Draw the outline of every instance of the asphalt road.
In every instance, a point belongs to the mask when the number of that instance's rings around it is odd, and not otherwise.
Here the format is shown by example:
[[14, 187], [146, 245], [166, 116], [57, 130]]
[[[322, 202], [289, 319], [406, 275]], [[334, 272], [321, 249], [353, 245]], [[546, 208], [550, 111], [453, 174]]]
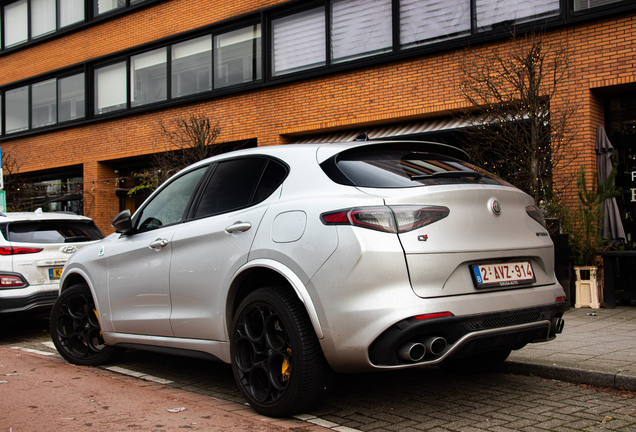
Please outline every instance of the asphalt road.
[[[446, 431], [594, 431], [599, 430], [636, 431], [636, 394], [628, 392], [605, 389], [598, 389], [530, 376], [521, 376], [499, 373], [492, 373], [470, 376], [449, 375], [434, 366], [415, 370], [363, 374], [339, 375], [337, 386], [325, 404], [305, 416], [313, 424], [319, 424], [338, 431]], [[243, 402], [236, 387], [229, 365], [193, 359], [129, 350], [116, 363], [107, 366], [126, 374], [143, 374], [142, 379], [156, 380], [168, 386], [239, 403]], [[0, 325], [0, 345], [52, 352], [44, 322], [32, 321], [12, 326]]]

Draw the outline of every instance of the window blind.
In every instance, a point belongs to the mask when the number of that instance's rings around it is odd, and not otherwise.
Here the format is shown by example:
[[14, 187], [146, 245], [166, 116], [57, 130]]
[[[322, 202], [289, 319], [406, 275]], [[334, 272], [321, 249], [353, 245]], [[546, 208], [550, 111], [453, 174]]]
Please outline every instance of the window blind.
[[331, 58], [333, 62], [340, 62], [375, 54], [386, 52], [392, 50], [392, 8], [390, 0], [337, 0], [332, 3], [331, 20]]
[[55, 31], [56, 29], [56, 0], [31, 0], [31, 31], [32, 39]]
[[31, 112], [31, 123], [34, 128], [57, 123], [57, 79], [53, 79], [33, 84], [31, 90], [32, 107]]
[[513, 2], [494, 0], [476, 0], [476, 15], [477, 27], [481, 29], [485, 28], [487, 29], [504, 22], [524, 22], [534, 18], [558, 15], [560, 10], [560, 0], [533, 0], [525, 2]]
[[205, 36], [201, 37], [187, 41], [182, 43], [176, 44], [172, 46], [172, 59], [174, 60], [186, 57], [205, 52], [211, 51], [212, 47], [212, 39], [210, 34]]
[[274, 76], [326, 65], [326, 34], [325, 7], [320, 7], [308, 11], [277, 19], [272, 21], [273, 43], [273, 74]]
[[589, 9], [609, 4], [623, 1], [627, 0], [574, 0], [574, 10], [575, 12]]
[[5, 92], [6, 114], [6, 133], [10, 133], [28, 129], [29, 110], [28, 105], [28, 86], [23, 87]]
[[28, 41], [28, 27], [27, 4], [27, 0], [21, 0], [10, 4], [4, 7], [4, 39], [5, 47], [8, 47]]
[[84, 0], [60, 0], [60, 9], [59, 13], [60, 17], [60, 28], [75, 23], [79, 22], [84, 21], [85, 10], [84, 9]]
[[462, 36], [470, 33], [471, 28], [470, 11], [470, 0], [435, 0], [423, 2], [419, 0], [401, 0], [400, 5], [400, 43], [402, 47], [412, 47], [434, 42], [442, 39]]
[[123, 104], [124, 108], [127, 101], [126, 92], [126, 63], [122, 62], [95, 70], [96, 92], [96, 106], [98, 114], [104, 112], [106, 108], [119, 106]]
[[166, 47], [155, 50], [135, 56], [131, 57], [132, 70], [138, 70], [157, 65], [164, 63], [166, 63]]

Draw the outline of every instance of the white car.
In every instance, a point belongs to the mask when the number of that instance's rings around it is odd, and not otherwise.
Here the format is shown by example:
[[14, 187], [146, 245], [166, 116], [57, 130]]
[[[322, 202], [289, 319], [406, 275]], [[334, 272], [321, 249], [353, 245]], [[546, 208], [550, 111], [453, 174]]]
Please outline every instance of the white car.
[[0, 318], [14, 318], [43, 314], [48, 314], [58, 296], [59, 288], [59, 281], [63, 268], [71, 254], [83, 246], [97, 242], [104, 236], [90, 218], [67, 213], [45, 213], [39, 209], [33, 212], [0, 213]]
[[51, 314], [51, 335], [59, 353], [72, 363], [93, 365], [112, 360], [126, 347], [202, 357], [231, 363], [238, 386], [252, 407], [264, 415], [281, 416], [307, 411], [322, 399], [330, 386], [332, 373], [398, 369], [432, 365], [460, 371], [500, 363], [514, 350], [529, 343], [553, 340], [563, 327], [562, 315], [566, 308], [565, 295], [554, 274], [554, 251], [540, 211], [526, 193], [468, 163], [464, 151], [441, 144], [418, 142], [365, 142], [272, 146], [227, 153], [197, 163], [181, 171], [154, 192], [132, 217], [125, 211], [112, 220], [116, 232], [97, 244], [83, 248], [70, 258], [61, 278], [61, 294]]

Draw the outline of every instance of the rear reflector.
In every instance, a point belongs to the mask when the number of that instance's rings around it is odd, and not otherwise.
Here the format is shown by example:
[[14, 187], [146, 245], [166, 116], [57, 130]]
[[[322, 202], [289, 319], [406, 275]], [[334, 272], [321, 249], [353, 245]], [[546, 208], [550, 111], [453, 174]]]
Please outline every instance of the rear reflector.
[[565, 297], [563, 296], [561, 297], [557, 297], [555, 300], [555, 302], [560, 302], [565, 301]]
[[448, 312], [442, 312], [438, 313], [433, 313], [416, 316], [414, 318], [419, 320], [423, 320], [436, 318], [454, 316], [452, 313]]
[[5, 246], [0, 248], [0, 255], [7, 255], [28, 254], [41, 252], [44, 248], [38, 248], [18, 247]]

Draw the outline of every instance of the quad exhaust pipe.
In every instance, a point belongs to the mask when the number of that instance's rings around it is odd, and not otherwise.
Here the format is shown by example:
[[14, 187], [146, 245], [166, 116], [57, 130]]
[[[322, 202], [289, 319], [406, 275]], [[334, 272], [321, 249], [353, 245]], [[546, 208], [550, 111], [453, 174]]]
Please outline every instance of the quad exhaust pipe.
[[423, 341], [428, 353], [429, 351], [433, 355], [438, 355], [444, 352], [447, 346], [447, 342], [444, 338], [440, 337], [430, 337]]
[[430, 337], [421, 342], [407, 342], [398, 348], [397, 352], [397, 356], [400, 360], [413, 362], [417, 362], [423, 359], [427, 353], [436, 356], [441, 354], [446, 349], [447, 343], [445, 339], [441, 337]]
[[421, 360], [426, 355], [426, 349], [423, 343], [415, 342], [407, 342], [397, 349], [397, 356], [400, 360], [416, 362]]

